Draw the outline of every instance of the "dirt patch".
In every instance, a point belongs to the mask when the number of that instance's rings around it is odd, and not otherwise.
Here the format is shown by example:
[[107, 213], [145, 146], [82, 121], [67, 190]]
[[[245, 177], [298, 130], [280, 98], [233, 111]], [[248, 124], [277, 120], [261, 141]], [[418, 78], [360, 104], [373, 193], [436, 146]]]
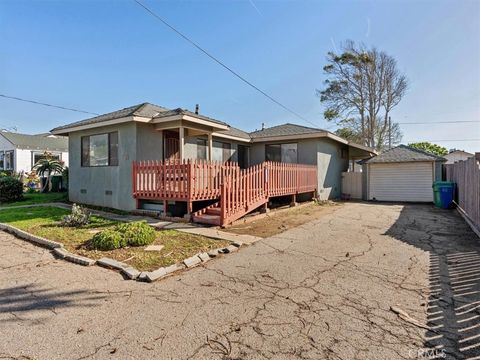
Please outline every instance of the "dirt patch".
[[328, 201], [330, 202], [318, 203], [313, 202], [292, 208], [285, 209], [273, 210], [264, 217], [241, 224], [234, 225], [223, 230], [224, 231], [239, 234], [256, 236], [266, 238], [283, 232], [287, 230], [304, 224], [317, 219], [321, 216], [326, 215], [340, 208], [342, 204]]

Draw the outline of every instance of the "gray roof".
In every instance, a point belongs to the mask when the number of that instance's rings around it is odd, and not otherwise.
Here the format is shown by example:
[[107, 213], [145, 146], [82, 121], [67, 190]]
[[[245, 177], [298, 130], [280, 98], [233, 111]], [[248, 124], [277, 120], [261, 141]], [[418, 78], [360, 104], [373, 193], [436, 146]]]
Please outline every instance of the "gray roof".
[[175, 109], [162, 112], [155, 116], [153, 117], [156, 118], [160, 118], [177, 115], [188, 115], [193, 116], [197, 118], [213, 122], [219, 124], [223, 125], [228, 126], [228, 124], [224, 122], [208, 117], [203, 115], [197, 114], [188, 110], [179, 108]]
[[123, 118], [123, 117], [136, 116], [150, 118], [159, 118], [177, 115], [188, 115], [223, 125], [228, 126], [227, 124], [221, 121], [213, 119], [203, 115], [196, 114], [188, 110], [179, 108], [171, 110], [151, 103], [143, 103], [105, 114], [72, 123], [52, 129], [52, 132], [55, 132], [85, 125], [100, 123], [111, 120]]
[[61, 136], [48, 136], [52, 134], [46, 134], [32, 135], [7, 132], [1, 131], [0, 135], [4, 137], [16, 147], [24, 149], [46, 150], [53, 151], [59, 151], [68, 152], [68, 138]]
[[259, 138], [279, 136], [299, 135], [316, 133], [320, 132], [324, 132], [326, 131], [318, 128], [307, 127], [289, 123], [275, 126], [261, 130], [258, 130], [250, 133], [251, 138]]
[[389, 163], [404, 162], [439, 161], [447, 161], [444, 158], [421, 150], [404, 145], [400, 145], [381, 154], [362, 161], [358, 163]]
[[87, 125], [104, 122], [105, 121], [131, 116], [150, 117], [150, 118], [155, 116], [159, 113], [169, 111], [166, 108], [156, 105], [148, 103], [143, 103], [136, 105], [132, 106], [119, 110], [108, 113], [94, 117], [72, 123], [52, 129], [52, 132], [55, 131], [67, 129], [79, 126]]
[[251, 139], [250, 134], [240, 129], [229, 126], [231, 127], [227, 130], [217, 131], [216, 133], [227, 135], [244, 139], [249, 140]]

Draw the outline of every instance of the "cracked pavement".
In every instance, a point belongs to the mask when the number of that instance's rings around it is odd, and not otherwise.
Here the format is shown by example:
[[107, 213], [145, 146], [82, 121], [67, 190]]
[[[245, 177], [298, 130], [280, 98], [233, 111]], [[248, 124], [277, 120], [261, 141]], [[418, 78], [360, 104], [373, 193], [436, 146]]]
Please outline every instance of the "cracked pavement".
[[[0, 359], [290, 359], [425, 359], [434, 348], [438, 355], [454, 359], [480, 358], [480, 241], [456, 212], [436, 209], [429, 205], [406, 205], [347, 203], [333, 213], [210, 262], [205, 265], [152, 284], [126, 281], [117, 273], [98, 267], [86, 268], [56, 259], [47, 251], [0, 231]], [[407, 315], [402, 316], [391, 309], [392, 305]]]

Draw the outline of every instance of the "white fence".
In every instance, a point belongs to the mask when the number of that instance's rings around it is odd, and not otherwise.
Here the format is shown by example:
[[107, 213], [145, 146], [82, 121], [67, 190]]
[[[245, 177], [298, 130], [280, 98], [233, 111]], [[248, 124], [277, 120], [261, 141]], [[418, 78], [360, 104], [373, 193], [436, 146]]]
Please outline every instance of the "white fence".
[[362, 172], [342, 172], [342, 194], [348, 196], [352, 199], [362, 199]]

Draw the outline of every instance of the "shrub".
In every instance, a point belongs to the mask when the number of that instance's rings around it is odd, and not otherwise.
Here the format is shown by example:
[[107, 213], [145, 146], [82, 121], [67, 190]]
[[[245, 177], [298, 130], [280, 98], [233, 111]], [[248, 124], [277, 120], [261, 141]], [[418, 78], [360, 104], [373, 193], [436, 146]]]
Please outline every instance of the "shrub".
[[156, 236], [156, 231], [144, 221], [135, 222], [120, 224], [115, 227], [117, 231], [123, 234], [126, 242], [129, 246], [142, 246], [151, 244], [155, 240]]
[[90, 212], [85, 208], [76, 204], [73, 204], [71, 214], [64, 216], [61, 223], [63, 226], [76, 227], [82, 226], [88, 224], [90, 220]]
[[17, 201], [23, 199], [23, 182], [11, 176], [4, 176], [0, 178], [0, 203], [5, 202]]
[[135, 222], [119, 224], [112, 229], [107, 229], [95, 235], [91, 242], [91, 247], [100, 250], [111, 250], [121, 248], [128, 246], [142, 246], [150, 244], [156, 239], [156, 231], [144, 221], [138, 221], [140, 222]]
[[120, 248], [127, 246], [126, 245], [125, 239], [122, 233], [114, 229], [106, 229], [99, 233], [95, 234], [92, 239], [91, 244], [92, 248], [100, 250], [112, 250]]

